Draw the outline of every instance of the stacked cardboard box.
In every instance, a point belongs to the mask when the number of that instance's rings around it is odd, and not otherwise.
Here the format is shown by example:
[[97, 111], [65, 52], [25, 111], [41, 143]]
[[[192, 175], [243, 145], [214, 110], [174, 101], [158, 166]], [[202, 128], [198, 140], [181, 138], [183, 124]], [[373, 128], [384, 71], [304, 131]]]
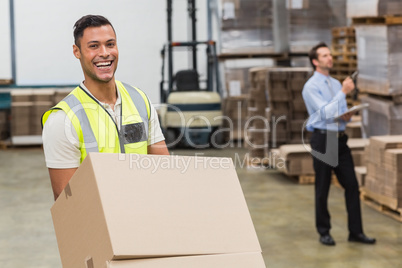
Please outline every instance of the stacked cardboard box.
[[9, 127], [9, 109], [4, 109], [0, 110], [0, 140], [4, 140], [8, 138], [10, 134]]
[[229, 96], [236, 96], [248, 94], [248, 92], [250, 87], [249, 76], [248, 78], [249, 72], [249, 68], [226, 68], [225, 71], [225, 75], [226, 95]]
[[402, 104], [402, 83], [400, 79], [402, 72], [400, 65], [402, 58], [402, 49], [399, 41], [402, 37], [402, 18], [393, 16], [402, 14], [402, 1], [384, 0], [366, 1], [348, 0], [348, 16], [352, 18], [356, 32], [357, 47], [358, 55], [358, 66], [359, 72], [357, 83], [360, 92], [368, 93], [370, 95], [360, 97], [360, 102], [370, 104], [369, 108], [361, 113], [365, 134], [368, 137], [375, 135], [381, 135], [402, 134], [402, 128], [398, 128], [394, 123], [398, 123], [402, 115], [401, 102]]
[[53, 100], [54, 90], [19, 90], [17, 91], [12, 91], [11, 94], [12, 98], [11, 119], [11, 137], [20, 136], [41, 135], [41, 117], [44, 112], [53, 106]]
[[[313, 167], [313, 160], [311, 154], [311, 149], [310, 145], [304, 144], [295, 144], [291, 145], [284, 145], [280, 146], [277, 152], [280, 158], [283, 159], [284, 165], [279, 169], [287, 175], [292, 176], [314, 175], [315, 173]], [[352, 155], [355, 166], [362, 166], [364, 163], [364, 151], [368, 143], [368, 139], [348, 139], [348, 145], [351, 150]]]
[[323, 41], [329, 44], [331, 41], [331, 34], [330, 29], [334, 27], [343, 26], [347, 25], [346, 14], [346, 0], [337, 0], [315, 1], [310, 0], [308, 1], [291, 1], [300, 4], [293, 5], [289, 7], [289, 14], [290, 44], [292, 52], [307, 52], [316, 44]]
[[226, 118], [226, 120], [223, 120], [223, 127], [229, 129], [229, 132], [224, 133], [229, 135], [226, 140], [244, 140], [245, 127], [247, 119], [247, 105], [248, 95], [241, 95], [239, 96], [228, 97], [223, 100], [223, 114]]
[[372, 136], [385, 135], [395, 135], [402, 134], [402, 104], [396, 104], [392, 101], [381, 98], [372, 95], [360, 98], [362, 103], [366, 103], [370, 105], [368, 109], [362, 111], [362, 122], [364, 129], [365, 133], [368, 137]]
[[368, 196], [381, 204], [386, 205], [390, 208], [395, 210], [402, 207], [402, 136], [398, 135], [393, 136], [378, 136], [370, 138], [370, 144], [367, 150], [367, 173], [364, 184], [364, 190]]
[[[310, 135], [303, 127], [305, 122], [308, 118], [308, 114], [301, 93], [306, 82], [311, 75], [313, 69], [309, 68], [276, 68], [274, 69], [270, 69], [267, 73], [267, 90], [271, 115], [270, 119], [272, 123], [272, 131], [274, 131], [271, 136], [272, 142], [278, 145], [288, 143], [302, 143], [302, 137], [305, 142], [309, 140]], [[273, 137], [276, 137], [274, 141]]]
[[351, 121], [346, 124], [346, 127], [345, 132], [348, 136], [350, 138], [363, 138], [362, 133], [362, 125], [361, 116], [353, 115]]
[[98, 153], [90, 153], [76, 172], [51, 209], [53, 221], [63, 267], [67, 268], [104, 267], [136, 267], [140, 268], [167, 267], [209, 267], [216, 268], [227, 267], [240, 268], [247, 267], [260, 268], [265, 267], [256, 233], [237, 176], [232, 160], [228, 158], [214, 158], [173, 156], [125, 155]]
[[268, 105], [268, 97], [266, 93], [266, 74], [269, 68], [265, 67], [257, 67], [249, 69], [249, 78], [251, 87], [249, 91], [248, 106], [247, 140], [245, 138], [245, 144], [249, 149], [249, 154], [253, 157], [263, 158], [268, 147], [269, 132], [270, 132], [269, 120], [265, 116], [265, 111]]
[[12, 142], [16, 144], [28, 144], [33, 141], [34, 144], [42, 142], [40, 138], [32, 140], [31, 137], [39, 137], [42, 133], [41, 118], [44, 112], [45, 112], [67, 96], [71, 89], [62, 89], [58, 90], [50, 89], [28, 89], [24, 90], [11, 90], [11, 125], [10, 129]]
[[399, 64], [402, 60], [402, 47], [399, 43], [402, 37], [402, 25], [393, 25], [379, 24], [375, 25], [363, 24], [361, 25], [355, 25], [358, 51], [358, 64], [359, 68], [358, 85], [361, 91], [373, 94], [387, 96], [394, 96], [402, 94], [402, 83], [400, 78], [402, 75], [402, 71]]
[[221, 52], [234, 54], [240, 52], [262, 52], [273, 51], [273, 36], [271, 27], [272, 23], [272, 0], [221, 0], [222, 11], [221, 30]]

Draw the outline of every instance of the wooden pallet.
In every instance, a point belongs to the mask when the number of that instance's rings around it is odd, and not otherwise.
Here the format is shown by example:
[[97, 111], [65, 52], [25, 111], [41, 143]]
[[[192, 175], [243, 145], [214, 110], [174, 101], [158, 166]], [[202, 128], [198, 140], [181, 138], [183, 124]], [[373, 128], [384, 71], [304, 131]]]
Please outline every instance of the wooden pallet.
[[268, 158], [264, 158], [250, 157], [247, 161], [247, 168], [270, 168], [270, 162]]
[[1, 140], [0, 143], [0, 149], [2, 150], [6, 150], [10, 147], [12, 146], [11, 139], [6, 139], [8, 140]]
[[338, 54], [340, 55], [334, 54], [333, 57], [334, 61], [341, 61], [351, 63], [357, 64], [357, 55], [355, 54]]
[[398, 25], [402, 24], [402, 16], [384, 16], [382, 17], [366, 17], [352, 18], [352, 21], [354, 25], [359, 25], [363, 24], [370, 25]]
[[[315, 182], [315, 175], [300, 175], [298, 176], [287, 176], [289, 177], [293, 180], [297, 182], [299, 184], [314, 184]], [[336, 186], [341, 187], [341, 186], [338, 181], [335, 175], [333, 175], [332, 178], [332, 184]]]
[[387, 204], [383, 204], [389, 202], [383, 202], [386, 198], [378, 198], [379, 195], [374, 195], [376, 194], [371, 193], [366, 189], [363, 187], [361, 190], [361, 199], [365, 204], [374, 209], [380, 212], [385, 215], [390, 217], [400, 222], [402, 222], [402, 208], [392, 208]]
[[339, 67], [352, 69], [356, 70], [357, 68], [357, 64], [356, 62], [352, 62], [338, 61], [334, 60], [333, 62], [333, 66], [334, 68]]
[[332, 47], [332, 54], [349, 54], [353, 53], [355, 56], [357, 52], [356, 44], [354, 43], [351, 44], [333, 44]]
[[334, 27], [336, 28], [332, 28], [332, 36], [335, 37], [342, 37], [351, 36], [355, 36], [355, 31], [354, 27]]
[[356, 40], [355, 36], [349, 36], [345, 37], [333, 37], [332, 40], [332, 45], [354, 45], [356, 44]]

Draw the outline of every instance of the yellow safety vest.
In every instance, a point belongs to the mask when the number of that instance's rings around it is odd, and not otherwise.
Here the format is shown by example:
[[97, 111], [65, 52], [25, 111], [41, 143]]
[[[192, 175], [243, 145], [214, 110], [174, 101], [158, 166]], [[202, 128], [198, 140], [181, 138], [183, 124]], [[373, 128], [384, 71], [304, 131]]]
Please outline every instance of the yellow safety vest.
[[122, 99], [120, 131], [119, 131], [115, 122], [103, 106], [90, 94], [80, 87], [75, 88], [69, 95], [42, 116], [42, 125], [44, 125], [52, 112], [59, 110], [63, 110], [71, 121], [73, 126], [77, 132], [80, 144], [81, 157], [80, 161], [82, 162], [89, 152], [118, 153], [126, 153], [147, 154], [148, 136], [150, 112], [150, 105], [147, 96], [140, 90], [131, 86], [116, 80], [116, 84]]

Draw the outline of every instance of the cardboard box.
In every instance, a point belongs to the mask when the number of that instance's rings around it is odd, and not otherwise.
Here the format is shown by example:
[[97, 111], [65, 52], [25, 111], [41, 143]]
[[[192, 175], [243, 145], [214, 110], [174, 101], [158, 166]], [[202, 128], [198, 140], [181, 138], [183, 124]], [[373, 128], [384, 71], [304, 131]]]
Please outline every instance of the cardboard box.
[[242, 253], [238, 254], [222, 254], [214, 255], [192, 256], [183, 257], [161, 258], [147, 259], [135, 260], [113, 261], [109, 264], [109, 268], [161, 268], [159, 267], [168, 268], [225, 268], [223, 267], [238, 268], [252, 267], [255, 268], [265, 268], [264, 262], [260, 253]]
[[86, 261], [92, 259], [92, 267], [104, 267], [106, 262], [117, 260], [147, 258], [253, 252], [261, 252], [261, 250], [232, 160], [228, 158], [142, 155], [125, 155], [101, 153], [90, 153], [76, 172], [51, 209], [57, 239], [63, 268], [87, 268]]

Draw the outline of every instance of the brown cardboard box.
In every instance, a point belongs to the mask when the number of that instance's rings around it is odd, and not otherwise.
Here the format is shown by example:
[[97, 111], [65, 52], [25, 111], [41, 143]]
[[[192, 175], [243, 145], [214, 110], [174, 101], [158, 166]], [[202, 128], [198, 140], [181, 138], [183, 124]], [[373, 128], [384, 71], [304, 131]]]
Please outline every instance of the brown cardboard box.
[[64, 89], [59, 89], [55, 90], [55, 92], [53, 100], [54, 105], [55, 105], [65, 98], [73, 89], [71, 88], [62, 88]]
[[53, 106], [53, 102], [51, 101], [47, 101], [45, 102], [34, 102], [33, 104], [31, 113], [30, 118], [30, 134], [33, 135], [40, 135], [42, 134], [42, 130], [41, 119], [43, 114]]
[[33, 90], [31, 98], [33, 102], [53, 102], [55, 91], [56, 90], [50, 89], [41, 89], [37, 90]]
[[76, 172], [51, 209], [57, 239], [63, 268], [87, 268], [86, 261], [92, 259], [92, 267], [104, 267], [106, 262], [113, 260], [199, 255], [253, 252], [261, 252], [261, 250], [232, 160], [228, 158], [142, 155], [125, 155], [101, 153], [90, 153]]
[[32, 109], [33, 103], [34, 102], [15, 102], [17, 103], [12, 103], [11, 112], [11, 135], [14, 136], [26, 135], [30, 135], [30, 117]]
[[238, 254], [223, 254], [213, 255], [191, 256], [181, 257], [163, 258], [145, 259], [135, 260], [113, 261], [109, 264], [109, 268], [161, 268], [159, 267], [168, 268], [224, 268], [228, 267], [233, 268], [243, 268], [247, 267], [258, 268], [265, 268], [264, 262], [260, 253], [240, 253]]

